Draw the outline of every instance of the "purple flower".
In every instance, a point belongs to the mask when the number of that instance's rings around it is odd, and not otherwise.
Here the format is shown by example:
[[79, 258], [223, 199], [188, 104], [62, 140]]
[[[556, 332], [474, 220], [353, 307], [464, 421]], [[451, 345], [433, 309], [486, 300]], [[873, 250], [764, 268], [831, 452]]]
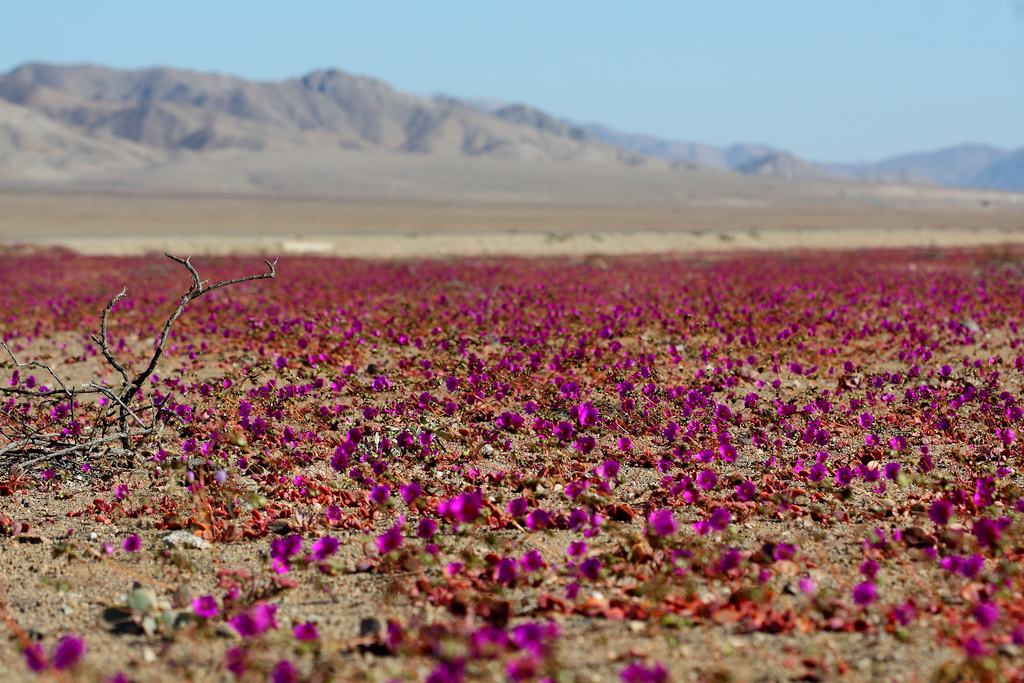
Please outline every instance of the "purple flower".
[[272, 670], [270, 679], [272, 683], [297, 683], [300, 679], [298, 669], [292, 663], [287, 660], [282, 660], [277, 663]]
[[981, 545], [987, 547], [993, 547], [999, 544], [1002, 535], [1000, 525], [996, 521], [989, 518], [982, 518], [973, 524], [972, 529], [972, 533]]
[[591, 436], [581, 436], [575, 441], [575, 448], [585, 455], [589, 455], [593, 451], [596, 446], [596, 440]]
[[628, 437], [624, 436], [618, 440], [618, 446], [619, 450], [623, 451], [627, 451], [632, 448], [633, 444], [632, 440]]
[[560, 421], [554, 428], [553, 433], [556, 438], [561, 441], [568, 441], [572, 438], [574, 431], [574, 427], [570, 422], [564, 421]]
[[808, 470], [808, 479], [813, 482], [820, 482], [827, 476], [828, 472], [827, 466], [822, 463], [817, 463]]
[[47, 669], [49, 665], [41, 647], [37, 644], [32, 644], [24, 649], [24, 654], [28, 668], [35, 672], [41, 672]]
[[326, 515], [327, 519], [331, 521], [340, 521], [342, 518], [342, 511], [340, 507], [336, 505], [331, 505], [327, 507]]
[[376, 540], [377, 547], [380, 554], [385, 555], [400, 547], [404, 542], [404, 538], [401, 531], [400, 526], [396, 525], [391, 528], [383, 534], [379, 536]]
[[953, 507], [952, 503], [946, 500], [939, 499], [933, 502], [930, 507], [928, 513], [929, 518], [937, 525], [944, 526], [950, 521], [953, 511]]
[[507, 505], [507, 510], [512, 516], [519, 517], [525, 515], [528, 510], [528, 499], [521, 497], [509, 501]]
[[552, 520], [549, 513], [540, 509], [535, 509], [526, 516], [526, 527], [532, 531], [544, 530], [550, 526]]
[[997, 606], [990, 602], [980, 602], [973, 608], [972, 613], [979, 625], [988, 630], [997, 623], [1002, 613]]
[[71, 669], [77, 666], [85, 656], [87, 649], [84, 640], [76, 636], [68, 635], [61, 639], [55, 646], [52, 656], [52, 661], [55, 668], [59, 670]]
[[417, 537], [424, 540], [432, 538], [437, 533], [437, 524], [433, 520], [426, 518], [422, 518], [418, 524], [417, 529]]
[[620, 470], [620, 462], [613, 460], [607, 460], [597, 470], [598, 475], [605, 479], [612, 479], [616, 477]]
[[494, 572], [495, 580], [500, 583], [510, 586], [515, 583], [517, 576], [516, 561], [510, 558], [503, 558], [497, 564]]
[[853, 477], [853, 471], [848, 467], [844, 466], [837, 470], [835, 477], [838, 484], [845, 486], [849, 485], [852, 481]]
[[874, 602], [877, 598], [877, 590], [874, 584], [868, 580], [855, 586], [852, 592], [852, 596], [855, 604], [861, 608], [865, 608]]
[[400, 486], [400, 494], [403, 500], [409, 505], [422, 495], [422, 487], [417, 482], [411, 482], [411, 483]]
[[277, 605], [263, 603], [255, 605], [244, 611], [238, 613], [227, 622], [243, 637], [252, 637], [263, 633], [271, 628], [277, 628], [278, 624], [274, 618], [277, 610]]
[[696, 481], [698, 486], [703, 490], [707, 491], [715, 488], [718, 483], [717, 475], [712, 470], [704, 469], [698, 475]]
[[870, 579], [874, 579], [879, 569], [879, 565], [875, 561], [868, 559], [861, 564], [859, 572]]
[[860, 426], [865, 429], [870, 428], [874, 420], [873, 416], [869, 413], [864, 413], [859, 416], [858, 421]]
[[915, 606], [909, 602], [902, 605], [897, 605], [892, 608], [892, 614], [896, 621], [902, 626], [906, 626], [912, 622], [917, 616]]
[[753, 500], [756, 497], [757, 493], [755, 485], [749, 480], [745, 480], [736, 487], [737, 496], [741, 501], [746, 502]]
[[314, 542], [311, 549], [312, 553], [312, 557], [318, 561], [322, 561], [337, 552], [339, 548], [339, 542], [334, 537], [323, 537]]
[[579, 423], [582, 427], [586, 427], [595, 424], [598, 418], [598, 411], [592, 404], [588, 402], [579, 407]]
[[580, 573], [586, 578], [592, 580], [597, 580], [599, 577], [601, 569], [601, 563], [599, 559], [594, 558], [583, 561], [579, 566]]
[[896, 462], [889, 462], [884, 467], [884, 471], [885, 477], [889, 480], [895, 480], [898, 478], [901, 468], [900, 463]]
[[193, 613], [202, 618], [209, 619], [216, 617], [220, 611], [215, 598], [211, 594], [194, 599], [192, 602]]
[[242, 677], [245, 673], [248, 667], [246, 650], [242, 648], [231, 648], [225, 652], [225, 667], [235, 675], [237, 679]]
[[708, 520], [711, 527], [717, 531], [721, 531], [727, 528], [731, 522], [731, 515], [725, 508], [717, 507], [712, 510]]
[[660, 663], [650, 667], [645, 666], [639, 663], [633, 663], [624, 668], [620, 673], [620, 678], [625, 683], [668, 683], [669, 679], [667, 671]]
[[293, 630], [294, 639], [302, 641], [314, 641], [318, 639], [319, 635], [315, 624], [311, 622], [307, 622], [302, 624], [295, 624]]
[[141, 548], [141, 538], [137, 535], [131, 535], [124, 540], [123, 545], [123, 549], [128, 552], [133, 553], [139, 551]]
[[580, 558], [586, 553], [587, 547], [586, 542], [580, 541], [570, 542], [565, 554], [571, 558]]
[[470, 523], [474, 521], [479, 517], [483, 504], [482, 494], [478, 491], [474, 491], [461, 494], [452, 500], [448, 501], [447, 512], [449, 516], [461, 522]]
[[651, 512], [648, 518], [649, 526], [649, 533], [654, 536], [670, 536], [678, 532], [679, 526], [671, 511], [667, 509], [664, 509]]
[[385, 503], [390, 498], [390, 487], [384, 485], [380, 485], [371, 489], [369, 496], [372, 501], [378, 505]]
[[528, 573], [540, 570], [545, 566], [544, 561], [538, 550], [531, 550], [524, 554], [524, 555], [520, 561], [520, 566]]

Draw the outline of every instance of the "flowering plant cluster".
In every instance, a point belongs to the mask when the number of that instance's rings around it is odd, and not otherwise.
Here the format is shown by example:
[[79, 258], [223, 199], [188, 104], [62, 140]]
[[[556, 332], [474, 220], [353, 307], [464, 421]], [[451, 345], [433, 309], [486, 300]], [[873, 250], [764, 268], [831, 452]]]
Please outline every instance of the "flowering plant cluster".
[[[678, 654], [697, 627], [735, 636], [863, 633], [910, 648], [925, 641], [951, 655], [922, 664], [965, 678], [1021, 675], [1015, 648], [1024, 647], [1023, 502], [1019, 479], [1024, 359], [1024, 279], [1016, 265], [1021, 253], [931, 251], [677, 259], [625, 258], [608, 261], [511, 260], [387, 264], [308, 259], [283, 261], [272, 285], [249, 282], [200, 300], [176, 323], [163, 365], [138, 392], [163, 427], [129, 444], [145, 483], [106, 462], [53, 461], [0, 483], [4, 496], [69, 491], [78, 476], [95, 477], [95, 494], [67, 515], [102, 525], [123, 521], [164, 534], [178, 530], [216, 547], [245, 549], [251, 566], [194, 568], [202, 592], [179, 604], [194, 617], [173, 636], [199, 638], [227, 629], [235, 640], [217, 664], [239, 678], [265, 674], [277, 681], [317, 680], [352, 664], [343, 653], [362, 652], [392, 660], [394, 680], [463, 681], [496, 671], [512, 681], [557, 680], [565, 668], [612, 666], [623, 681], [664, 681], [690, 667], [709, 678], [719, 674]], [[104, 271], [130, 271], [137, 282], [110, 310], [110, 336], [123, 364], [144, 363], [152, 319], [175, 272], [138, 261], [43, 255], [10, 258], [0, 274], [2, 338], [15, 354], [36, 353], [45, 340], [63, 338], [69, 367], [99, 367], [101, 350], [82, 333], [107, 295]], [[0, 407], [0, 452], [14, 464], [29, 453], [5, 435], [30, 431], [72, 437], [106, 420], [102, 399], [52, 408], [46, 378], [7, 362]], [[279, 595], [305, 590], [342, 602], [365, 575], [386, 579], [394, 597], [356, 634], [288, 612]], [[565, 644], [592, 621], [640, 625], [620, 632], [625, 645], [598, 665]], [[23, 649], [32, 670], [88, 666], [88, 649], [77, 634], [59, 642], [49, 658], [38, 644]], [[127, 534], [99, 560], [143, 563], [158, 538]], [[799, 675], [837, 677], [854, 664], [837, 656], [799, 658]], [[230, 278], [241, 262], [225, 258], [209, 265], [214, 276]], [[16, 507], [0, 530], [20, 530]], [[76, 272], [73, 286], [57, 274]]]

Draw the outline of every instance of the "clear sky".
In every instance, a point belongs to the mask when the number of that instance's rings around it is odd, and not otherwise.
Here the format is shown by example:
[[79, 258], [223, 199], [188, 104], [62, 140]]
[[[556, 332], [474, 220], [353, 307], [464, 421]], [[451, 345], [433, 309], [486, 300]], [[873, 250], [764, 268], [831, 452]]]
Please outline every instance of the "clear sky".
[[926, 151], [970, 141], [1013, 149], [1024, 146], [1024, 0], [697, 0], [606, 2], [599, 0], [379, 0], [358, 2], [299, 0], [0, 0], [0, 71], [25, 62], [97, 63], [126, 69], [162, 65], [268, 80], [288, 78], [327, 66], [379, 78], [404, 91], [526, 102], [560, 117], [668, 138], [722, 145], [740, 141], [765, 143], [819, 161], [874, 160], [909, 151]]

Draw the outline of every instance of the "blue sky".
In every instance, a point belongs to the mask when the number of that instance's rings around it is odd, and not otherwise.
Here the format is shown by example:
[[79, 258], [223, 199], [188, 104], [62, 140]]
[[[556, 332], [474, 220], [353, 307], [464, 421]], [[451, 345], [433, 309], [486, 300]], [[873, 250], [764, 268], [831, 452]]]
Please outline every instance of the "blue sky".
[[273, 81], [327, 66], [382, 79], [403, 91], [527, 102], [557, 116], [668, 138], [722, 145], [742, 141], [766, 143], [818, 161], [874, 160], [890, 155], [974, 142], [1009, 148], [1024, 147], [1024, 0], [890, 0], [603, 2], [599, 0], [475, 0], [383, 0], [359, 2], [232, 0], [0, 0], [0, 71], [27, 61], [88, 62], [126, 68], [166, 65]]

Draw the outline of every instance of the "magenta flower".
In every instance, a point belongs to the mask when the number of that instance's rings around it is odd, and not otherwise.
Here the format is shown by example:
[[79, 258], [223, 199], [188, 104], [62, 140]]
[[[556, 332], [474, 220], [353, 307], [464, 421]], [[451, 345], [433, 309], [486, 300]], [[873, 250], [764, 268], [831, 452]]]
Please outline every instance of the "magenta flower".
[[217, 616], [220, 612], [216, 599], [211, 594], [194, 599], [192, 602], [193, 613], [202, 618], [207, 619], [211, 619]]
[[595, 557], [582, 562], [579, 566], [580, 573], [586, 578], [592, 580], [597, 580], [599, 577], [601, 569], [601, 561]]
[[648, 533], [654, 536], [670, 536], [678, 532], [679, 526], [671, 511], [667, 509], [663, 509], [651, 512], [648, 518]]
[[877, 590], [874, 584], [868, 580], [855, 586], [852, 592], [852, 596], [855, 604], [861, 608], [865, 608], [874, 602], [877, 598]]
[[516, 561], [510, 558], [503, 558], [497, 564], [495, 568], [494, 575], [495, 581], [510, 586], [515, 583], [517, 576], [517, 565]]
[[565, 554], [571, 558], [580, 558], [586, 553], [587, 547], [586, 542], [580, 541], [570, 542]]
[[272, 683], [298, 683], [300, 680], [300, 675], [298, 670], [292, 663], [287, 660], [281, 660], [273, 668], [270, 679]]
[[319, 635], [315, 624], [310, 622], [299, 624], [295, 624], [293, 628], [293, 635], [296, 640], [305, 641], [314, 641], [318, 639]]
[[633, 663], [624, 668], [620, 673], [620, 677], [623, 683], [668, 683], [669, 679], [668, 674], [664, 667], [660, 663], [656, 664], [651, 668], [639, 663]]
[[126, 538], [123, 543], [123, 549], [128, 552], [133, 553], [139, 551], [141, 548], [141, 538], [137, 535], [131, 535]]
[[339, 548], [339, 542], [334, 537], [323, 537], [314, 542], [311, 549], [313, 558], [318, 561], [322, 561], [337, 552]]
[[844, 466], [837, 470], [835, 477], [837, 483], [843, 486], [849, 485], [853, 479], [853, 471], [848, 467]]
[[618, 446], [619, 450], [623, 451], [627, 451], [632, 449], [633, 444], [632, 440], [628, 437], [624, 436], [618, 440]]
[[949, 523], [953, 513], [953, 506], [950, 501], [940, 499], [933, 502], [930, 507], [928, 513], [929, 518], [937, 525], [944, 526]]
[[721, 531], [727, 528], [731, 522], [731, 515], [725, 508], [717, 507], [712, 510], [708, 520], [712, 528], [717, 531]]
[[530, 573], [544, 568], [545, 564], [543, 559], [538, 550], [530, 550], [522, 557], [519, 563], [525, 572]]
[[369, 495], [370, 500], [371, 500], [378, 505], [385, 503], [390, 497], [390, 487], [385, 485], [381, 485], [372, 488]]
[[526, 516], [525, 522], [526, 527], [532, 531], [537, 531], [547, 529], [551, 524], [551, 517], [548, 512], [540, 509], [535, 509]]
[[433, 520], [426, 518], [422, 518], [418, 524], [417, 529], [417, 537], [424, 540], [432, 538], [437, 533], [437, 524]]
[[605, 479], [612, 479], [616, 477], [620, 470], [620, 463], [615, 460], [606, 460], [597, 470], [598, 475]]
[[698, 475], [696, 481], [698, 486], [703, 490], [707, 491], [715, 488], [718, 483], [717, 475], [712, 470], [704, 469]]
[[873, 416], [869, 413], [862, 413], [858, 419], [859, 426], [865, 429], [870, 428], [874, 420]]
[[512, 516], [519, 517], [525, 515], [528, 510], [528, 499], [520, 497], [509, 501], [507, 505], [507, 510]]
[[248, 609], [237, 614], [227, 622], [243, 637], [253, 637], [261, 634], [272, 628], [276, 629], [278, 625], [275, 619], [277, 608], [276, 604], [261, 603], [253, 606]]
[[401, 546], [404, 542], [404, 538], [398, 525], [391, 528], [383, 534], [379, 536], [376, 540], [377, 547], [380, 554], [384, 555], [389, 553]]
[[400, 487], [400, 494], [403, 500], [408, 504], [410, 504], [419, 498], [422, 494], [422, 490], [421, 485], [415, 482], [411, 482]]
[[41, 672], [47, 669], [49, 665], [42, 649], [38, 644], [31, 644], [23, 650], [28, 668], [35, 672]]
[[979, 625], [988, 630], [997, 623], [1001, 615], [999, 608], [994, 604], [990, 602], [980, 602], [973, 608], [972, 613]]
[[896, 462], [889, 462], [884, 467], [884, 472], [886, 479], [891, 480], [895, 480], [898, 478], [901, 468], [900, 463]]
[[76, 636], [69, 635], [61, 639], [55, 646], [52, 657], [52, 661], [55, 668], [59, 670], [71, 669], [77, 666], [85, 656], [87, 649], [84, 640]]

